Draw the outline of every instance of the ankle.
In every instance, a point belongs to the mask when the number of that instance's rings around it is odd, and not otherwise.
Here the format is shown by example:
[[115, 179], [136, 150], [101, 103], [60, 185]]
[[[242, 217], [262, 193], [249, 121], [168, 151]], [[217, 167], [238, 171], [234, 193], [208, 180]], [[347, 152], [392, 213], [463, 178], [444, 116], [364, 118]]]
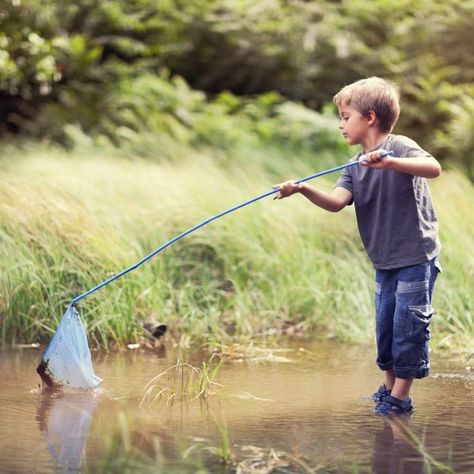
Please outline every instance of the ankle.
[[388, 369], [385, 373], [386, 380], [385, 385], [389, 390], [392, 390], [395, 384], [396, 379], [394, 374], [393, 369]]
[[405, 401], [409, 399], [409, 393], [400, 391], [395, 390], [397, 389], [392, 389], [391, 392], [391, 396], [400, 400]]
[[391, 394], [392, 396], [401, 400], [405, 400], [409, 399], [409, 396], [413, 380], [414, 379], [408, 379], [396, 378], [392, 390]]

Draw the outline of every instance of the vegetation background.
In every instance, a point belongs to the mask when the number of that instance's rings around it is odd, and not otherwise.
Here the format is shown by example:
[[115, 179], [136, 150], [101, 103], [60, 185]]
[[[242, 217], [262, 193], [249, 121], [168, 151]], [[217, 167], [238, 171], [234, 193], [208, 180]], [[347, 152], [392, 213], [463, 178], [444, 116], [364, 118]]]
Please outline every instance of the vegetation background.
[[[434, 325], [437, 347], [469, 351], [473, 344], [474, 219], [470, 203], [474, 202], [474, 109], [473, 2], [453, 0], [293, 1], [263, 0], [78, 0], [74, 3], [55, 0], [0, 0], [0, 314], [3, 343], [49, 340], [69, 300], [143, 257], [162, 243], [212, 215], [269, 189], [273, 183], [310, 174], [344, 162], [353, 153], [339, 137], [332, 95], [344, 85], [365, 76], [380, 75], [399, 83], [402, 96], [402, 115], [395, 132], [410, 135], [442, 162], [444, 174], [431, 184], [441, 224], [444, 271], [438, 285]], [[142, 336], [141, 322], [151, 316], [169, 322], [172, 337], [181, 342], [203, 340], [217, 345], [236, 337], [299, 332], [363, 341], [372, 339], [372, 270], [359, 241], [352, 208], [334, 217], [296, 198], [281, 203], [262, 202], [223, 219], [177, 243], [152, 262], [91, 296], [80, 308], [92, 341], [102, 348], [134, 342]], [[319, 186], [330, 188], [336, 176], [318, 181]]]

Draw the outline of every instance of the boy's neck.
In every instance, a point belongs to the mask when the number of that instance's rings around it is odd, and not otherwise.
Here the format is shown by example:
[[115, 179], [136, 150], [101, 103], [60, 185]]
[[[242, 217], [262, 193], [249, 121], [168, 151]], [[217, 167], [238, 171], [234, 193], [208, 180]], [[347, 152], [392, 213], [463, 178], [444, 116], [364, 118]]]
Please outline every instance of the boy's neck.
[[365, 140], [361, 144], [363, 147], [364, 153], [368, 153], [374, 150], [379, 147], [388, 139], [389, 133], [382, 132], [375, 130], [371, 133], [369, 133]]

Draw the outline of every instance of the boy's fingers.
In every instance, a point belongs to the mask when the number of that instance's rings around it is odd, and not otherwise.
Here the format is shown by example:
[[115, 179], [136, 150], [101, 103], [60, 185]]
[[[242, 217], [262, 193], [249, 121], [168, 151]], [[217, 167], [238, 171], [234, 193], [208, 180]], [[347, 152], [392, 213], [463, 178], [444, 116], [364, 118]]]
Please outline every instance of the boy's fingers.
[[381, 160], [382, 158], [381, 154], [385, 152], [385, 150], [384, 149], [380, 149], [367, 154], [367, 156], [370, 160], [371, 161], [376, 162]]
[[273, 189], [279, 189], [279, 193], [272, 199], [281, 199], [287, 197], [295, 192], [295, 187], [297, 187], [297, 184], [293, 181], [286, 181], [286, 182], [275, 185], [272, 186]]
[[371, 153], [367, 153], [369, 154], [363, 155], [361, 156], [359, 160], [360, 164], [364, 166], [366, 166], [370, 164], [378, 162], [380, 159], [377, 154]]

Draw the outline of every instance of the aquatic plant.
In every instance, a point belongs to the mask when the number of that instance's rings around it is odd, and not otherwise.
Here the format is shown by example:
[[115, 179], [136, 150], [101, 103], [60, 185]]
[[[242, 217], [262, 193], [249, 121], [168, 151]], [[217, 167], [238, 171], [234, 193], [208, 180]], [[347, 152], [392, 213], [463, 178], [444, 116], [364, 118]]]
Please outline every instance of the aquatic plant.
[[140, 403], [140, 407], [146, 402], [149, 407], [158, 402], [165, 400], [167, 404], [172, 404], [176, 402], [182, 402], [194, 399], [206, 400], [209, 396], [214, 395], [221, 385], [215, 381], [224, 362], [224, 357], [223, 357], [214, 352], [207, 361], [203, 361], [201, 367], [197, 367], [179, 360], [175, 364], [151, 379], [144, 388], [145, 393]]

